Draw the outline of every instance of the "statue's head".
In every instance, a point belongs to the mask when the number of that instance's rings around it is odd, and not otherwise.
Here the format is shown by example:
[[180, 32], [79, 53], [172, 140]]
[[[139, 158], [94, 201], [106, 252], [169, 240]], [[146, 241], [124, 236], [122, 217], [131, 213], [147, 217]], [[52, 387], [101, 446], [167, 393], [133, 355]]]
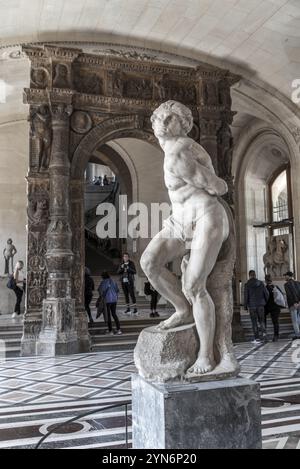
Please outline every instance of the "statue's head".
[[13, 242], [11, 238], [10, 238], [7, 240], [7, 244], [12, 244], [12, 242]]
[[193, 118], [192, 113], [190, 109], [184, 105], [176, 101], [169, 100], [158, 107], [153, 113], [151, 117], [152, 126], [154, 133], [157, 138], [162, 137], [167, 137], [186, 136], [191, 130], [193, 126]]

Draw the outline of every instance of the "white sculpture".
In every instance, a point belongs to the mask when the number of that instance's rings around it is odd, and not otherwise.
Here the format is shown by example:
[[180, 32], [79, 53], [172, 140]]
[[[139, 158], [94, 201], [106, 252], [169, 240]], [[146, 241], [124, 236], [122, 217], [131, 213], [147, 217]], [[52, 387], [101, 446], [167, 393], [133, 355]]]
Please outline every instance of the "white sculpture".
[[[192, 113], [187, 107], [176, 101], [167, 101], [156, 109], [151, 118], [153, 129], [165, 154], [164, 165], [165, 182], [172, 205], [172, 215], [165, 221], [163, 230], [152, 239], [141, 258], [141, 266], [155, 289], [175, 307], [175, 313], [168, 319], [159, 325], [157, 331], [179, 329], [183, 325], [195, 323], [200, 341], [200, 347], [197, 360], [186, 372], [186, 378], [197, 378], [210, 375], [216, 379], [216, 374], [221, 378], [237, 375], [239, 366], [234, 356], [231, 338], [232, 302], [232, 278], [235, 255], [235, 239], [232, 215], [226, 204], [220, 197], [227, 192], [227, 184], [216, 175], [210, 157], [203, 147], [187, 136], [193, 125]], [[182, 258], [182, 276], [181, 281], [168, 270], [166, 265], [178, 258]], [[137, 347], [136, 351], [137, 363], [139, 351]]]

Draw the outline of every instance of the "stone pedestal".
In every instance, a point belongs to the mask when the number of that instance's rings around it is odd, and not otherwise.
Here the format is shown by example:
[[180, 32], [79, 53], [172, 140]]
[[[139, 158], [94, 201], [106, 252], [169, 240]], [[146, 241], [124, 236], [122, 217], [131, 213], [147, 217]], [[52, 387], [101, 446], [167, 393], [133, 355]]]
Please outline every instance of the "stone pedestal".
[[158, 384], [148, 382], [138, 375], [133, 375], [132, 381], [133, 448], [138, 449], [248, 449], [260, 449], [262, 444], [261, 427], [260, 392], [259, 384], [249, 380], [238, 378], [228, 380], [190, 384]]
[[134, 352], [135, 364], [140, 375], [146, 379], [164, 382], [170, 380], [178, 380], [183, 379], [186, 371], [196, 360], [199, 348], [199, 340], [196, 329], [195, 324], [192, 324], [166, 330], [160, 330], [155, 326], [144, 329], [140, 334]]
[[78, 347], [77, 334], [75, 328], [75, 316], [74, 312], [75, 306], [75, 301], [71, 299], [57, 299], [55, 300], [44, 300], [43, 322], [42, 331], [39, 336], [37, 343], [37, 355], [53, 356], [78, 353]]

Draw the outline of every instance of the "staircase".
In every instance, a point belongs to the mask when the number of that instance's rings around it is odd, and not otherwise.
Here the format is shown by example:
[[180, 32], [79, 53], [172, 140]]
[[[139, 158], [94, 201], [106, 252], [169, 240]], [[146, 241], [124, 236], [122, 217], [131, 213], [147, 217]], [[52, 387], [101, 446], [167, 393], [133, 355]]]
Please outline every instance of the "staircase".
[[[139, 314], [137, 317], [123, 314], [127, 307], [124, 294], [119, 282], [118, 277], [112, 277], [118, 284], [120, 290], [119, 293], [119, 299], [117, 307], [117, 312], [121, 325], [122, 335], [118, 336], [105, 335], [106, 327], [102, 317], [93, 324], [89, 326], [89, 330], [92, 340], [92, 352], [115, 350], [131, 349], [135, 347], [139, 334], [143, 329], [157, 324], [162, 320], [168, 318], [172, 311], [164, 305], [158, 305], [158, 309], [160, 316], [159, 318], [150, 318], [149, 302], [145, 297], [136, 295], [137, 307]], [[92, 314], [95, 319], [96, 313], [96, 308], [95, 304], [98, 297], [97, 289], [101, 281], [101, 277], [93, 276], [96, 290], [91, 305]]]
[[[287, 339], [294, 335], [292, 323], [290, 314], [288, 310], [282, 310], [280, 314], [279, 320], [280, 332], [280, 339]], [[253, 340], [253, 334], [251, 321], [250, 316], [248, 312], [242, 311], [241, 314], [241, 322], [245, 337], [245, 341], [249, 341]], [[270, 315], [268, 315], [267, 320], [267, 334], [269, 339], [272, 339], [273, 335], [273, 326], [272, 321]]]
[[[0, 315], [0, 344], [5, 344], [5, 357], [14, 357], [20, 355], [20, 345], [23, 332], [23, 325], [21, 321], [21, 318], [17, 318], [14, 320], [11, 319], [11, 315]], [[4, 347], [0, 345], [1, 355]], [[2, 358], [0, 355], [0, 360]]]

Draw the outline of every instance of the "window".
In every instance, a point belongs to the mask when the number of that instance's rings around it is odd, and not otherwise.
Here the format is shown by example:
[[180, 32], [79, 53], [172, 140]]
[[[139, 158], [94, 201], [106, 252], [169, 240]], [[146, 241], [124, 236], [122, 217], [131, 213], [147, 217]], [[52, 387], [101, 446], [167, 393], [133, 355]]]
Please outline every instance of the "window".
[[287, 174], [287, 170], [285, 169], [277, 176], [271, 185], [271, 194], [272, 214], [271, 212], [272, 218], [272, 222], [279, 222], [285, 220], [289, 218], [288, 188]]

